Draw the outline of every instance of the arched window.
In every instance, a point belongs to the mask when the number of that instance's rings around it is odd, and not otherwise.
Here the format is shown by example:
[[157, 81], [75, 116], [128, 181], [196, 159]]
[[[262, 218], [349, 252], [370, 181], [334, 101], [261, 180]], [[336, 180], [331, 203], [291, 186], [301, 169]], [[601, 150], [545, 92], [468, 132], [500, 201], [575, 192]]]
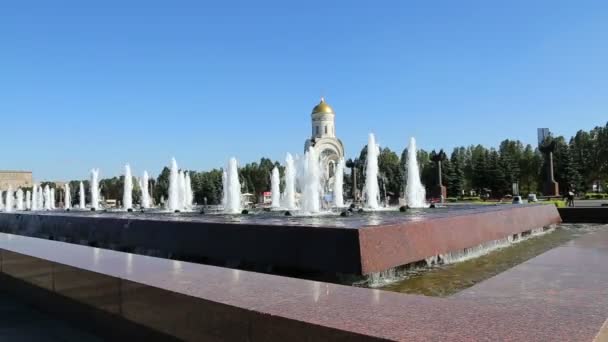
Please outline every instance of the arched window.
[[319, 133], [319, 126], [316, 126], [316, 135], [320, 134]]
[[324, 128], [325, 134], [329, 133], [328, 132], [327, 125], [325, 125]]

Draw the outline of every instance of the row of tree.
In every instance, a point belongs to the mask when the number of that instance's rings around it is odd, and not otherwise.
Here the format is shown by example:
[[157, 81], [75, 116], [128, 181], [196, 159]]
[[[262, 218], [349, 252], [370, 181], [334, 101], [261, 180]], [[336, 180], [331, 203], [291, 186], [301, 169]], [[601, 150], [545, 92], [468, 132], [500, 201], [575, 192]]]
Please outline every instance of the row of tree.
[[[437, 174], [437, 163], [432, 160], [442, 159], [442, 182], [447, 188], [448, 196], [457, 197], [474, 193], [478, 194], [489, 193], [495, 198], [512, 193], [512, 184], [517, 183], [522, 194], [533, 193], [541, 193], [546, 174], [546, 161], [539, 149], [529, 144], [525, 145], [521, 141], [508, 139], [501, 142], [498, 148], [488, 148], [481, 145], [454, 148], [449, 155], [439, 151], [417, 150], [417, 156], [422, 182], [427, 188], [427, 194], [438, 183]], [[585, 192], [591, 189], [593, 184], [602, 184], [605, 188], [608, 181], [608, 124], [586, 131], [580, 131], [573, 137], [568, 140], [561, 136], [552, 138], [555, 142], [554, 163], [555, 179], [560, 185], [560, 190], [563, 194], [568, 191]], [[403, 194], [407, 172], [407, 148], [400, 154], [384, 147], [379, 153], [379, 179], [382, 197], [387, 196], [394, 200]], [[264, 157], [259, 161], [243, 165], [239, 171], [243, 192], [250, 193], [258, 197], [265, 191], [270, 191], [270, 176], [273, 168], [278, 165], [282, 176], [283, 168], [279, 162]], [[208, 171], [189, 171], [196, 203], [217, 204], [221, 202], [222, 192], [222, 169], [215, 169]], [[348, 161], [344, 185], [347, 196], [353, 194], [354, 180], [353, 174], [356, 173], [358, 191], [363, 189], [367, 151], [365, 146], [357, 158]], [[167, 197], [169, 185], [169, 170], [166, 166], [156, 179], [151, 179], [149, 186], [152, 197], [157, 204]], [[100, 190], [103, 198], [122, 199], [124, 176], [100, 180]], [[79, 181], [70, 181], [73, 202], [77, 203], [79, 199]], [[134, 201], [138, 202], [139, 190], [138, 182], [134, 181]], [[89, 188], [89, 181], [84, 181], [88, 204]]]

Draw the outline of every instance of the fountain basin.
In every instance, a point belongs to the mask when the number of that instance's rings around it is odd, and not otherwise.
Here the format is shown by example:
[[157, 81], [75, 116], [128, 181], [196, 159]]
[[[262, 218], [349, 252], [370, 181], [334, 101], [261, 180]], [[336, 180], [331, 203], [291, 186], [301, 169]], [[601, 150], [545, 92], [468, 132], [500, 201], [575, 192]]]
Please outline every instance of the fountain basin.
[[359, 214], [343, 218], [334, 215], [329, 217], [286, 217], [281, 214], [219, 215], [132, 213], [48, 212], [0, 213], [0, 232], [50, 239], [136, 253], [265, 272], [302, 276], [321, 275], [326, 279], [350, 275], [359, 277], [401, 266], [437, 255], [461, 250], [523, 232], [561, 222], [557, 209], [549, 205], [514, 206], [513, 205], [456, 209], [435, 209], [405, 214], [397, 211]]

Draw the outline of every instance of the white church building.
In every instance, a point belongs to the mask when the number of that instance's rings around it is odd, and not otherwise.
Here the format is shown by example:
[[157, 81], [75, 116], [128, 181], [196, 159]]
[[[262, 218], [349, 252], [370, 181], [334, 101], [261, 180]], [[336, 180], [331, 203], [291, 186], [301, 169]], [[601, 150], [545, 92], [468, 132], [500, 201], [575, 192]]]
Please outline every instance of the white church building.
[[311, 116], [312, 122], [312, 131], [311, 138], [306, 140], [305, 145], [305, 152], [311, 147], [314, 148], [322, 163], [323, 168], [325, 172], [325, 178], [331, 182], [334, 174], [337, 163], [344, 158], [345, 153], [343, 143], [336, 137], [335, 118], [335, 113], [332, 107], [324, 101], [322, 97], [320, 103], [313, 108]]

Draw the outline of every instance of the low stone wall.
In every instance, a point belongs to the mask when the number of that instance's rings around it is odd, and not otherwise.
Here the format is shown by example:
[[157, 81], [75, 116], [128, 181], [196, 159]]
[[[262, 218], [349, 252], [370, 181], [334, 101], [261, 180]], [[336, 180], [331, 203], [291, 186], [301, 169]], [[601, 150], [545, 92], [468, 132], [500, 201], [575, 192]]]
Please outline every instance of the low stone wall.
[[515, 206], [511, 205], [493, 209], [435, 219], [407, 222], [400, 224], [372, 227], [359, 230], [359, 236], [361, 252], [362, 273], [367, 274], [383, 271], [392, 268], [419, 261], [429, 257], [474, 247], [486, 242], [503, 239], [511, 235], [560, 223], [561, 219], [554, 205]]
[[450, 298], [432, 298], [283, 277], [157, 258], [39, 239], [0, 233], [0, 288], [25, 296], [42, 309], [56, 314], [58, 318], [76, 317], [77, 322], [89, 322], [90, 329], [110, 340], [155, 341], [160, 340], [211, 341], [433, 341], [592, 341], [606, 335], [599, 331], [608, 314], [608, 296], [605, 285], [608, 281], [608, 235], [606, 231], [591, 234], [535, 258]]
[[60, 214], [11, 213], [0, 213], [0, 232], [50, 239], [128, 252], [278, 274], [318, 277], [332, 281], [342, 275], [361, 276], [418, 261], [440, 254], [457, 251], [526, 231], [561, 222], [557, 209], [550, 205], [522, 206], [487, 206], [469, 210], [457, 210], [439, 215], [424, 217], [418, 221], [409, 220], [399, 224], [389, 224], [356, 228], [317, 227], [189, 221], [169, 221], [146, 219], [132, 219], [121, 217], [95, 217]]

